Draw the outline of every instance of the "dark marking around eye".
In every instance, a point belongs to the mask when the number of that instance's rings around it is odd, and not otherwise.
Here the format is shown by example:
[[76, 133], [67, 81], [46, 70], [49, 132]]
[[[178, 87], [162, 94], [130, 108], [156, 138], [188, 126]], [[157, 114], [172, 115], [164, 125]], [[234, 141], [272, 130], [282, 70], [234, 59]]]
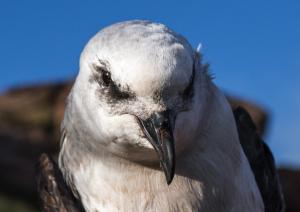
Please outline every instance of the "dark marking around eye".
[[133, 92], [131, 92], [127, 85], [127, 91], [123, 91], [121, 90], [121, 86], [119, 83], [117, 84], [112, 80], [111, 75], [111, 74], [107, 68], [105, 67], [106, 63], [102, 62], [101, 61], [101, 66], [95, 65], [93, 66], [94, 70], [94, 72], [90, 79], [91, 82], [97, 82], [100, 87], [100, 90], [101, 94], [105, 94], [105, 96], [107, 96], [108, 101], [111, 102], [122, 100], [125, 100], [135, 98], [135, 96]]
[[136, 96], [132, 93], [134, 92], [129, 91], [129, 88], [128, 91], [122, 91], [120, 90], [120, 86], [118, 86], [113, 83], [112, 83], [110, 87], [108, 88], [110, 88], [109, 92], [112, 98], [113, 97], [114, 99], [118, 99], [122, 100], [127, 99], [131, 99], [135, 97]]
[[192, 98], [192, 97], [194, 93], [194, 87], [193, 89], [195, 74], [195, 68], [193, 65], [193, 70], [192, 75], [190, 79], [190, 81], [188, 85], [185, 89], [182, 94], [183, 98], [188, 99], [188, 98]]
[[157, 90], [159, 91], [155, 91], [153, 95], [153, 97], [152, 97], [155, 102], [159, 102], [161, 100], [162, 96], [162, 95], [161, 91]]

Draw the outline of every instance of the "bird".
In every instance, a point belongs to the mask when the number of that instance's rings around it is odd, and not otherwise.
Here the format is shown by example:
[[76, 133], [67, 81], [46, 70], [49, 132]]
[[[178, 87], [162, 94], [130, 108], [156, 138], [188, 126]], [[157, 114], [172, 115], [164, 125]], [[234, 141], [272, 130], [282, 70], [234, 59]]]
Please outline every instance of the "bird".
[[58, 160], [58, 164], [66, 183], [73, 193], [81, 202], [86, 211], [160, 211], [241, 212], [257, 212], [264, 211], [264, 204], [253, 173], [241, 145], [234, 116], [226, 98], [214, 83], [207, 67], [202, 61], [201, 54], [192, 48], [186, 39], [163, 24], [140, 20], [134, 20], [117, 23], [100, 30], [86, 45], [80, 57], [80, 69], [67, 101], [62, 127], [61, 145]]

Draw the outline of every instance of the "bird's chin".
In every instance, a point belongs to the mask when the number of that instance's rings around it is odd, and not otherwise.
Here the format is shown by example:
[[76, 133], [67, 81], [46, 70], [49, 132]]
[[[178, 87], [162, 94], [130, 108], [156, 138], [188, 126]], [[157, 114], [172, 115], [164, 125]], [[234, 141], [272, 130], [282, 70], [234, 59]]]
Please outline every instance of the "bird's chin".
[[119, 144], [121, 143], [112, 143], [108, 146], [107, 147], [109, 152], [118, 157], [135, 163], [152, 166], [156, 164], [159, 164], [159, 159], [156, 152], [152, 146], [148, 145], [143, 145], [140, 143], [133, 144], [125, 143]]

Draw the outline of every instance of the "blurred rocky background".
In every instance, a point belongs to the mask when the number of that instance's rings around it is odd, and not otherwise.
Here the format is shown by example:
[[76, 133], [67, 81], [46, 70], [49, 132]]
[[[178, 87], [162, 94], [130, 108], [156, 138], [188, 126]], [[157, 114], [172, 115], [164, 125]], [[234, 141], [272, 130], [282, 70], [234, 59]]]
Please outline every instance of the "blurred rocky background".
[[[45, 85], [38, 85], [16, 88], [9, 90], [0, 96], [0, 198], [0, 212], [5, 211], [21, 211], [19, 212], [39, 211], [38, 198], [35, 183], [35, 167], [39, 156], [44, 152], [51, 154], [55, 156], [57, 154], [59, 146], [59, 134], [60, 124], [63, 114], [66, 96], [69, 92], [72, 85], [72, 81], [63, 82]], [[279, 167], [279, 173], [283, 190], [285, 196], [287, 212], [296, 212], [300, 211], [300, 201], [298, 201], [300, 194], [300, 171], [290, 169], [286, 167]], [[268, 125], [268, 115], [266, 111], [255, 104], [239, 98], [228, 95], [228, 99], [233, 107], [240, 105], [247, 109], [257, 126], [262, 137]]]

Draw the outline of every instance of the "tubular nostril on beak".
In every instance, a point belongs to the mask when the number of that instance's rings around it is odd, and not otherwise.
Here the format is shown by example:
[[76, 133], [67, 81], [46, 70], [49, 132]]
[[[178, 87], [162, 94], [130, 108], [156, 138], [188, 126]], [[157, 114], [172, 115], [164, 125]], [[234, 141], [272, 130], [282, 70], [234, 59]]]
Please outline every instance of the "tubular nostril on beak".
[[164, 112], [156, 112], [152, 114], [150, 118], [154, 121], [153, 122], [154, 126], [158, 128], [165, 127], [170, 127], [168, 121], [169, 123], [169, 113], [166, 111], [162, 111]]

